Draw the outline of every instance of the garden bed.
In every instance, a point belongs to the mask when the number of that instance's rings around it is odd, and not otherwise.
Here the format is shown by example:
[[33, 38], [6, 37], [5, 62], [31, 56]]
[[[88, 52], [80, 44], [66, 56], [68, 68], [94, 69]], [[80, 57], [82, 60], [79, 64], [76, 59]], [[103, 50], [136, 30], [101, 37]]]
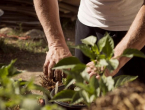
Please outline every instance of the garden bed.
[[139, 82], [139, 81], [136, 81], [128, 83], [121, 87], [117, 89], [112, 92], [111, 92], [104, 97], [99, 98], [96, 100], [96, 104], [91, 106], [91, 110], [145, 110], [145, 85]]

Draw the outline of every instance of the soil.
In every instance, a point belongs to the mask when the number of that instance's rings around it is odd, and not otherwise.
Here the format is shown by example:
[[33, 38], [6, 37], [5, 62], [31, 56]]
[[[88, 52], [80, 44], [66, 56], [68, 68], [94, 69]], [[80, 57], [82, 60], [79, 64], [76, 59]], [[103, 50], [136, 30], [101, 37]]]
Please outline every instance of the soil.
[[90, 110], [145, 110], [145, 85], [141, 83], [138, 81], [133, 81], [135, 82], [131, 82], [115, 90], [104, 97], [99, 98], [96, 100], [96, 104], [92, 106]]

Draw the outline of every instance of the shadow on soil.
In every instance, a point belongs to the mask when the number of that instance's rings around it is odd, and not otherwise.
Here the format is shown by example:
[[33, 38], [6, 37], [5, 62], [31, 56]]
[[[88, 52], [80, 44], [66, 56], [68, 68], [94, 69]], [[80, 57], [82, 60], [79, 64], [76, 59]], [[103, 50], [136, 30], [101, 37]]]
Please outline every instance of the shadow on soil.
[[13, 45], [9, 44], [0, 43], [0, 63], [7, 64], [9, 64], [11, 60], [16, 59], [18, 60], [16, 61], [15, 66], [18, 68], [16, 69], [24, 70], [32, 72], [42, 72], [43, 62], [44, 64], [46, 54], [44, 53], [38, 53], [30, 52], [26, 50], [22, 49], [17, 48], [19, 47], [14, 47]]

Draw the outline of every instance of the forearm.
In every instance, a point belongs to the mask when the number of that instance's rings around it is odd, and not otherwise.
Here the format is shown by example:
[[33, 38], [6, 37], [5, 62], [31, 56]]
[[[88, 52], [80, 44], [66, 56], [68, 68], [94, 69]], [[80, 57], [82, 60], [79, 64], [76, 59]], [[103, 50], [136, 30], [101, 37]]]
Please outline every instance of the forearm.
[[[129, 30], [125, 37], [122, 40], [116, 47], [114, 51], [115, 53], [115, 57], [120, 56], [123, 52], [124, 50], [128, 48], [132, 48], [141, 50], [144, 47], [145, 43], [145, 2], [139, 11]], [[119, 59], [120, 63], [120, 68], [126, 64], [130, 59], [128, 58], [122, 57]]]
[[46, 35], [49, 46], [56, 45], [58, 46], [63, 44], [64, 46], [65, 42], [64, 37], [60, 23], [59, 16], [58, 1], [59, 0], [33, 0], [34, 2], [35, 9], [38, 17], [41, 23], [44, 30], [45, 34]]

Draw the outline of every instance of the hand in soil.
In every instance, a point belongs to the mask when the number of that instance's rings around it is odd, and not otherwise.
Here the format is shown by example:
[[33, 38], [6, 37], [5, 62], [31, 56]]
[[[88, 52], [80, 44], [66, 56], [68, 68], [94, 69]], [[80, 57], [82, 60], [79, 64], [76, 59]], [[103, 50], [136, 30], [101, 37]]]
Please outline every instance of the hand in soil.
[[60, 70], [57, 70], [53, 71], [52, 69], [55, 65], [55, 64], [59, 62], [59, 60], [60, 60], [66, 57], [72, 56], [68, 48], [63, 46], [55, 47], [57, 46], [52, 46], [50, 47], [49, 48], [49, 52], [47, 54], [43, 69], [44, 74], [50, 79], [55, 79], [55, 81], [61, 81], [63, 76], [64, 76]]

